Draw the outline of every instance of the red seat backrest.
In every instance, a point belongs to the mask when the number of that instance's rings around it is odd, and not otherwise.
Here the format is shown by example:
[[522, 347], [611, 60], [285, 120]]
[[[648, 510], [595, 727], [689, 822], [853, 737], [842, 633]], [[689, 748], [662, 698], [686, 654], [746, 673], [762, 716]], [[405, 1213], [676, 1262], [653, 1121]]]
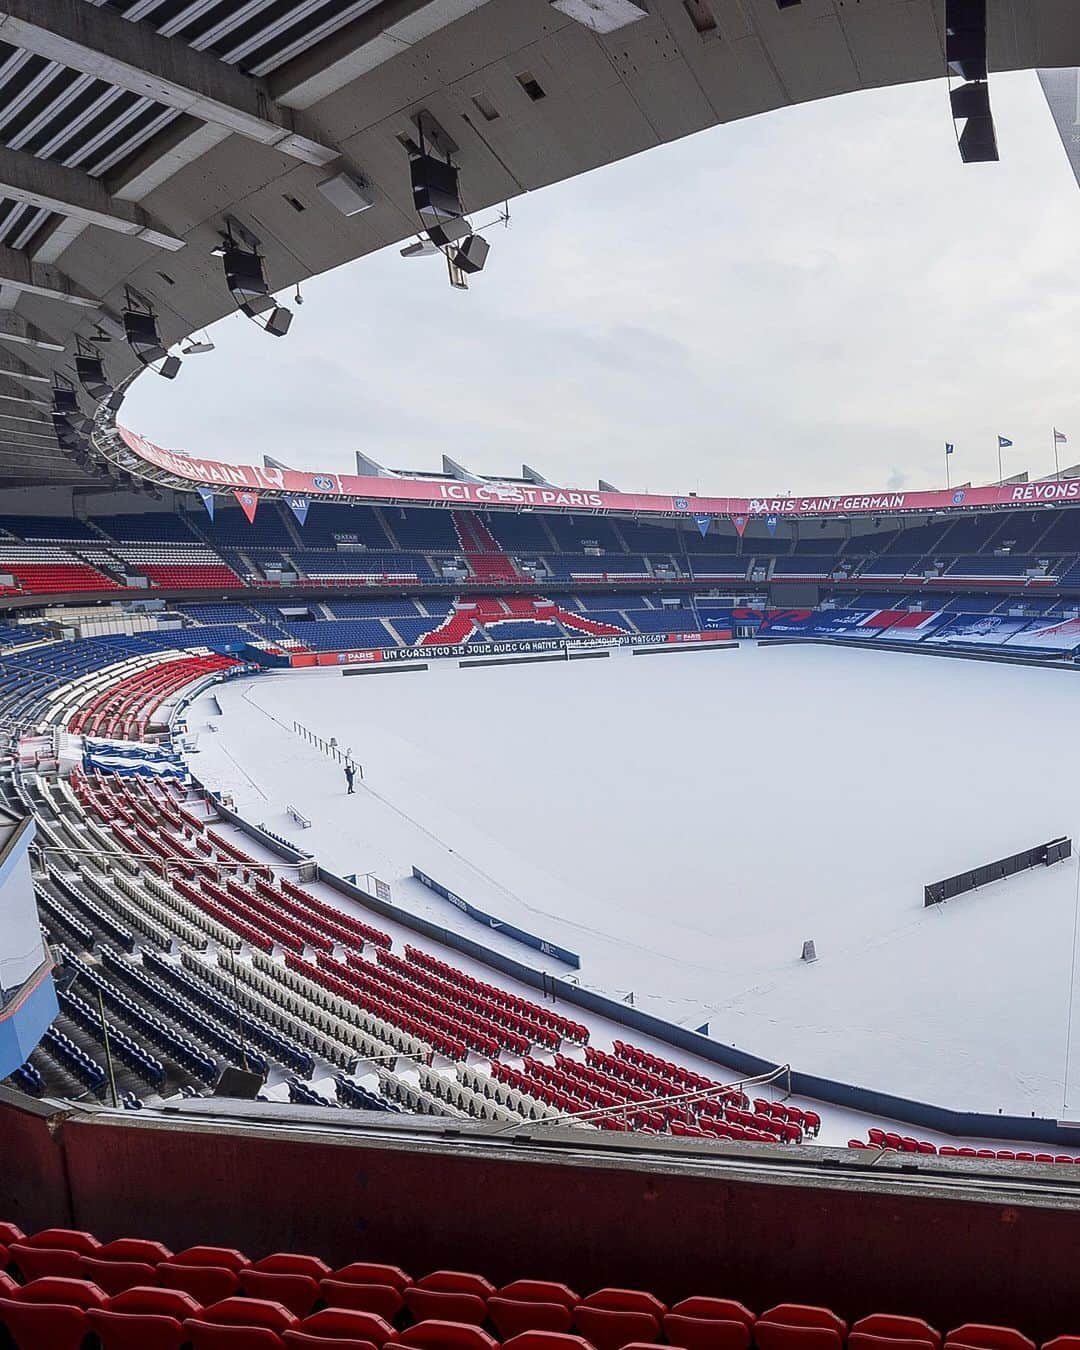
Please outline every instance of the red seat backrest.
[[249, 1268], [262, 1272], [277, 1274], [306, 1275], [316, 1281], [331, 1274], [331, 1268], [318, 1257], [306, 1254], [279, 1252], [267, 1256], [252, 1264]]
[[100, 1247], [98, 1240], [91, 1234], [85, 1231], [60, 1228], [47, 1228], [21, 1240], [25, 1245], [35, 1248], [46, 1248], [89, 1253]]
[[79, 1350], [86, 1335], [86, 1312], [83, 1308], [64, 1304], [22, 1302], [16, 1299], [0, 1298], [0, 1325], [4, 1326], [15, 1344], [26, 1350], [34, 1350], [38, 1347], [49, 1350]]
[[0, 1221], [0, 1242], [7, 1244], [17, 1241], [25, 1241], [25, 1235], [21, 1229], [16, 1224], [4, 1221]]
[[417, 1321], [440, 1320], [481, 1326], [487, 1318], [488, 1305], [485, 1299], [470, 1293], [443, 1291], [412, 1286], [402, 1292], [405, 1303], [411, 1314]]
[[371, 1342], [343, 1337], [328, 1338], [323, 1336], [296, 1330], [286, 1330], [281, 1336], [289, 1350], [376, 1350]]
[[277, 1332], [265, 1327], [224, 1325], [201, 1322], [197, 1319], [187, 1319], [183, 1325], [185, 1334], [194, 1350], [285, 1350], [285, 1343]]
[[497, 1343], [490, 1335], [478, 1327], [437, 1320], [428, 1320], [416, 1324], [403, 1332], [396, 1334], [393, 1343], [414, 1347], [418, 1350], [495, 1350]]
[[178, 1264], [174, 1262], [161, 1262], [157, 1269], [157, 1276], [163, 1287], [186, 1291], [202, 1305], [213, 1304], [235, 1293], [239, 1286], [237, 1275], [233, 1270], [223, 1267]]
[[881, 1337], [920, 1340], [927, 1342], [936, 1348], [941, 1345], [941, 1333], [922, 1319], [914, 1317], [882, 1313], [877, 1313], [861, 1318], [852, 1325], [850, 1332]]
[[320, 1289], [323, 1300], [327, 1306], [366, 1311], [387, 1319], [394, 1318], [403, 1306], [402, 1293], [395, 1287], [385, 1284], [375, 1284], [330, 1278], [320, 1281]]
[[931, 1343], [923, 1339], [908, 1338], [893, 1336], [880, 1336], [868, 1333], [852, 1331], [848, 1339], [848, 1350], [930, 1350]]
[[145, 1286], [135, 1286], [107, 1299], [107, 1311], [134, 1314], [149, 1314], [169, 1316], [179, 1319], [200, 1315], [202, 1308], [196, 1299], [186, 1292], [179, 1290]]
[[138, 1261], [99, 1260], [94, 1257], [80, 1256], [80, 1272], [83, 1277], [96, 1283], [108, 1294], [117, 1294], [131, 1286], [155, 1284], [157, 1277], [156, 1265]]
[[273, 1301], [281, 1304], [298, 1317], [305, 1317], [311, 1310], [320, 1297], [320, 1287], [316, 1280], [305, 1274], [272, 1273], [251, 1267], [240, 1272], [238, 1276], [242, 1292], [250, 1298]]
[[227, 1325], [263, 1327], [278, 1331], [298, 1326], [300, 1319], [279, 1303], [268, 1300], [237, 1297], [228, 1297], [203, 1309], [197, 1320], [218, 1325]]
[[753, 1334], [758, 1350], [842, 1350], [843, 1338], [837, 1331], [830, 1327], [807, 1325], [794, 1325], [777, 1322], [767, 1322], [759, 1320], [755, 1325]]
[[188, 1335], [180, 1321], [173, 1317], [157, 1314], [115, 1312], [107, 1309], [89, 1309], [86, 1314], [86, 1325], [100, 1340], [104, 1350], [180, 1350]]
[[751, 1338], [751, 1328], [743, 1321], [694, 1318], [669, 1313], [664, 1320], [664, 1334], [669, 1344], [688, 1350], [748, 1350]]
[[237, 1272], [251, 1263], [245, 1255], [236, 1249], [212, 1246], [196, 1245], [170, 1256], [170, 1262], [178, 1265], [223, 1267]]
[[592, 1346], [582, 1337], [574, 1335], [556, 1333], [539, 1330], [534, 1330], [521, 1333], [503, 1342], [503, 1350], [593, 1350]]
[[63, 1277], [44, 1277], [19, 1288], [14, 1295], [15, 1300], [22, 1303], [40, 1303], [57, 1304], [85, 1308], [105, 1306], [108, 1296], [97, 1285], [85, 1280]]
[[819, 1327], [835, 1331], [842, 1337], [847, 1335], [847, 1323], [831, 1310], [823, 1307], [790, 1303], [784, 1303], [769, 1309], [760, 1315], [759, 1321], [795, 1326]]
[[363, 1262], [353, 1262], [332, 1272], [331, 1278], [338, 1281], [386, 1286], [401, 1290], [416, 1282], [398, 1266]]
[[171, 1251], [162, 1243], [143, 1239], [129, 1238], [120, 1238], [103, 1245], [93, 1255], [97, 1260], [138, 1261], [156, 1265], [160, 1261], [173, 1259]]
[[466, 1272], [450, 1270], [438, 1270], [414, 1282], [414, 1287], [427, 1290], [468, 1294], [485, 1299], [496, 1292], [495, 1287], [483, 1276]]
[[975, 1347], [979, 1350], [1035, 1350], [1034, 1342], [1014, 1328], [983, 1324], [969, 1323], [947, 1332], [946, 1345], [961, 1345], [969, 1347]]
[[625, 1311], [579, 1305], [574, 1314], [574, 1319], [577, 1329], [598, 1350], [619, 1350], [633, 1341], [653, 1341], [658, 1337], [660, 1326], [659, 1319], [651, 1313], [638, 1311]]
[[724, 1321], [740, 1321], [749, 1326], [754, 1325], [755, 1315], [739, 1301], [703, 1296], [693, 1296], [679, 1302], [671, 1308], [671, 1314], [682, 1317]]
[[307, 1334], [346, 1336], [368, 1342], [379, 1350], [396, 1335], [394, 1328], [381, 1316], [367, 1311], [330, 1307], [311, 1314], [304, 1319], [299, 1330]]
[[647, 1313], [660, 1320], [669, 1309], [651, 1293], [645, 1291], [608, 1287], [596, 1291], [583, 1300], [580, 1306], [610, 1311]]
[[519, 1279], [501, 1287], [497, 1292], [499, 1298], [544, 1303], [557, 1303], [571, 1309], [581, 1302], [580, 1296], [564, 1284], [559, 1282], [524, 1279]]

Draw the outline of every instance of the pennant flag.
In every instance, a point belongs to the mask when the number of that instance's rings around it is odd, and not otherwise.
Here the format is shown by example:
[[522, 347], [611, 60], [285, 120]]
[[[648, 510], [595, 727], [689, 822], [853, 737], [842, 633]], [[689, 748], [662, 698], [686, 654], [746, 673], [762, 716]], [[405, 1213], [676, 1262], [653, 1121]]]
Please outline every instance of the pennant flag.
[[998, 435], [998, 449], [1012, 447], [1013, 443], [1010, 439]]
[[778, 525], [778, 518], [774, 513], [766, 518], [766, 527], [771, 537], [775, 535]]
[[250, 524], [253, 524], [259, 499], [257, 493], [246, 489], [234, 489], [234, 495]]
[[699, 515], [695, 517], [695, 522], [700, 533], [703, 538], [707, 535], [711, 521], [711, 517], [707, 515]]
[[740, 538], [743, 536], [747, 522], [747, 517], [744, 515], [733, 515], [731, 519], [737, 534]]
[[1055, 426], [1053, 433], [1055, 443], [1060, 444], [1067, 443], [1068, 439], [1066, 435], [1059, 431]]
[[951, 455], [954, 451], [954, 444], [950, 443], [945, 443], [945, 455]]
[[198, 486], [197, 491], [211, 520], [214, 521], [215, 509], [215, 499], [213, 490], [208, 487]]
[[306, 496], [300, 495], [291, 495], [286, 497], [286, 502], [296, 518], [301, 528], [304, 526], [310, 505], [309, 500]]

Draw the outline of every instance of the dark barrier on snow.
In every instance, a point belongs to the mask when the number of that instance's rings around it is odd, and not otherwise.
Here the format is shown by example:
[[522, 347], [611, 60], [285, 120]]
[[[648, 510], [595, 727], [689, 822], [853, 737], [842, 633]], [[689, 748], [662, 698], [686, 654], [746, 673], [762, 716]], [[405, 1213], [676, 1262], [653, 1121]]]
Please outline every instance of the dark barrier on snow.
[[924, 890], [924, 906], [931, 906], [991, 883], [1040, 865], [1048, 866], [1071, 857], [1071, 838], [1060, 837], [1046, 843], [1014, 854], [1000, 860], [977, 867], [938, 882], [927, 884]]
[[507, 923], [481, 910], [426, 874], [414, 865], [411, 872], [414, 878], [456, 907], [469, 917], [499, 933], [556, 959], [574, 969], [580, 969], [580, 957], [576, 954]]

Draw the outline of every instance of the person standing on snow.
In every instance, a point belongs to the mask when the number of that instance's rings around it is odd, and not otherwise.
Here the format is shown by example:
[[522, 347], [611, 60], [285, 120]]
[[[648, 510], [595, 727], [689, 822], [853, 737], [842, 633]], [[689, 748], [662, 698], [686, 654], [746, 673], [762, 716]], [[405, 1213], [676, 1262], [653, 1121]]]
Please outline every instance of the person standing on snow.
[[355, 769], [351, 762], [347, 762], [344, 770], [347, 783], [347, 794], [354, 794], [354, 783]]

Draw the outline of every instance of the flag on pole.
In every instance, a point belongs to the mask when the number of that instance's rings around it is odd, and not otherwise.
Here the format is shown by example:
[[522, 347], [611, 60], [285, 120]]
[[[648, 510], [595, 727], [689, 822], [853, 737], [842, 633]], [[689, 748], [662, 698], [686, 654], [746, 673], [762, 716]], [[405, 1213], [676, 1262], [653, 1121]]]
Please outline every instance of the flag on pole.
[[309, 500], [305, 495], [287, 495], [286, 502], [296, 518], [301, 528], [304, 526], [310, 505]]
[[211, 520], [214, 521], [215, 509], [215, 502], [213, 489], [202, 486], [197, 486], [197, 491]]
[[1001, 449], [1011, 447], [1013, 446], [1013, 441], [998, 434], [998, 448]]
[[955, 448], [953, 443], [945, 443], [945, 454], [950, 455], [954, 453], [954, 448]]
[[234, 495], [250, 524], [253, 524], [258, 503], [258, 493], [243, 489], [234, 489]]
[[1067, 436], [1054, 427], [1053, 434], [1055, 444], [1065, 444], [1068, 440]]

